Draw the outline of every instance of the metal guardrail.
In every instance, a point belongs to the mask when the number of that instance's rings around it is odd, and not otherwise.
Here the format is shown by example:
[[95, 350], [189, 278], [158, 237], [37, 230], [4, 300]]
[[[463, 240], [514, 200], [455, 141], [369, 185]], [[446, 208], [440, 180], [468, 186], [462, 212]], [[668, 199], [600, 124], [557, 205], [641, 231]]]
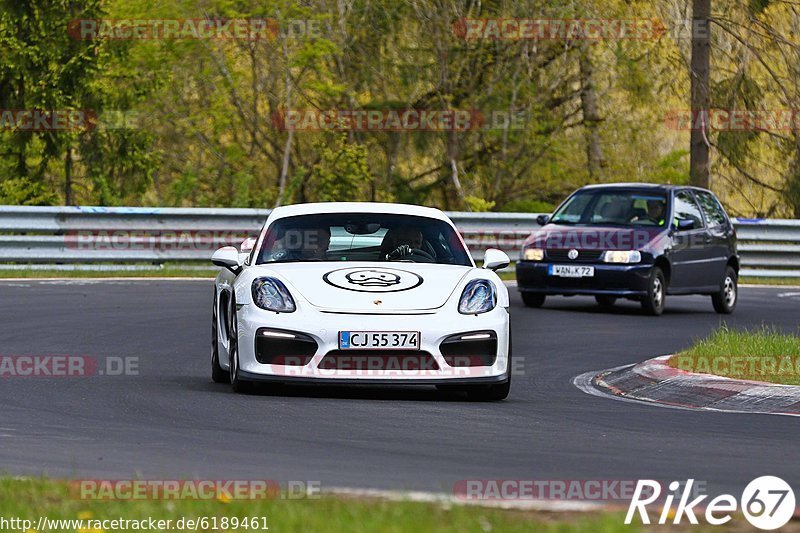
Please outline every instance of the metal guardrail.
[[[153, 263], [195, 261], [206, 261], [219, 246], [238, 245], [245, 237], [256, 235], [270, 211], [266, 209], [84, 207], [34, 207], [0, 206], [0, 263], [16, 263], [12, 268], [19, 269], [21, 264]], [[742, 260], [742, 275], [770, 277], [800, 277], [800, 220], [746, 220], [735, 220]], [[531, 231], [539, 227], [536, 221], [537, 214], [521, 213], [478, 213], [448, 212], [476, 258], [480, 260], [488, 247], [503, 248], [514, 260], [518, 257], [522, 243]]]

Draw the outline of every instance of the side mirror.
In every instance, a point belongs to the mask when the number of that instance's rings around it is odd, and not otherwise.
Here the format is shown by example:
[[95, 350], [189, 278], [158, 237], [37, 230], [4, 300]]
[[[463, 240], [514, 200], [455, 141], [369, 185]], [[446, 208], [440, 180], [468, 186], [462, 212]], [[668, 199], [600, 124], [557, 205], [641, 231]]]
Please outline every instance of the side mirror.
[[239, 250], [239, 264], [243, 265], [247, 264], [248, 259], [251, 252], [256, 243], [256, 238], [246, 238], [241, 244]]
[[696, 227], [694, 219], [678, 219], [675, 225], [678, 231], [685, 231], [693, 229]]
[[239, 253], [245, 253], [249, 254], [252, 250], [256, 243], [256, 239], [251, 237], [246, 239], [242, 242], [240, 246]]
[[235, 247], [231, 246], [226, 246], [215, 251], [210, 261], [215, 265], [221, 267], [226, 268], [235, 274], [240, 270], [239, 253]]
[[499, 249], [488, 248], [485, 253], [483, 263], [483, 268], [495, 271], [509, 266], [510, 260], [507, 254]]
[[538, 215], [536, 218], [537, 223], [541, 226], [542, 226], [546, 225], [549, 221], [551, 216], [547, 215]]

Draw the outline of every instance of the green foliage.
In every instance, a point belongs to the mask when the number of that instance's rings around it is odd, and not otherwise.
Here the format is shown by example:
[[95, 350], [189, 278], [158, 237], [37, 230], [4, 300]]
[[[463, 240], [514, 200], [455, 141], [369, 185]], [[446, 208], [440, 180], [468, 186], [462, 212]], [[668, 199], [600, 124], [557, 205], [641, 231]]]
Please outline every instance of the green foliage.
[[45, 188], [45, 186], [41, 183], [32, 182], [28, 177], [21, 177], [17, 178], [10, 178], [0, 181], [0, 205], [22, 205], [37, 206], [52, 205], [55, 201], [53, 193]]
[[492, 210], [497, 203], [493, 201], [488, 201], [482, 198], [473, 195], [469, 195], [465, 197], [465, 201], [470, 211], [477, 212], [487, 212]]
[[653, 170], [647, 177], [647, 181], [658, 183], [666, 183], [676, 185], [687, 185], [689, 182], [688, 159], [688, 150], [675, 150], [658, 160]]
[[[668, 127], [663, 117], [688, 105], [688, 39], [609, 39], [594, 41], [587, 47], [576, 41], [465, 39], [454, 32], [454, 20], [516, 17], [674, 20], [674, 6], [668, 2], [620, 1], [447, 3], [352, 0], [344, 9], [329, 0], [220, 0], [157, 2], [149, 0], [0, 0], [0, 109], [88, 109], [104, 117], [120, 112], [137, 118], [118, 127], [100, 127], [78, 131], [23, 132], [0, 129], [0, 181], [7, 202], [63, 203], [67, 168], [72, 168], [73, 203], [120, 205], [249, 206], [331, 199], [402, 201], [456, 210], [548, 212], [575, 188], [594, 180], [688, 183], [687, 131]], [[769, 0], [719, 1], [714, 11], [727, 15], [716, 22], [712, 43], [712, 103], [715, 108], [752, 110], [800, 107], [798, 17], [786, 4]], [[800, 214], [797, 132], [711, 131], [713, 184], [727, 204], [740, 213]], [[69, 37], [66, 24], [77, 18], [197, 19], [202, 17], [233, 19], [271, 18], [282, 30], [266, 39], [79, 40]], [[366, 131], [348, 126], [327, 131], [287, 131], [278, 119], [288, 110], [402, 110], [409, 109], [469, 111], [482, 118], [464, 130]], [[583, 108], [587, 87], [597, 101], [597, 114], [587, 122]], [[602, 151], [590, 176], [587, 147]], [[451, 160], [455, 160], [463, 193], [453, 184]]]
[[369, 188], [374, 180], [369, 170], [366, 146], [348, 143], [347, 133], [340, 133], [332, 146], [319, 145], [321, 160], [312, 167], [309, 183], [312, 191], [312, 198], [317, 201], [357, 201], [368, 200]]
[[521, 198], [523, 199], [516, 199], [509, 202], [505, 205], [503, 210], [509, 212], [543, 213], [552, 213], [555, 209], [555, 204], [539, 200]]

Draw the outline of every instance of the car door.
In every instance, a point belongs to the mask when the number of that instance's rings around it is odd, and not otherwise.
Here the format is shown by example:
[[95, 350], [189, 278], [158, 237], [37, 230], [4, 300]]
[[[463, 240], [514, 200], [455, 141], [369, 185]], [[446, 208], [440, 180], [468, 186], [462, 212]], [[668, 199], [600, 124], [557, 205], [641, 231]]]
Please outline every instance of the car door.
[[675, 191], [673, 199], [672, 240], [670, 292], [690, 292], [710, 283], [711, 276], [708, 271], [707, 264], [710, 254], [710, 239], [701, 210], [691, 190], [687, 189]]
[[708, 282], [713, 285], [717, 285], [721, 283], [730, 254], [730, 242], [733, 232], [733, 227], [715, 196], [707, 191], [695, 190], [695, 196], [704, 214], [708, 231], [708, 236], [710, 240], [708, 254], [709, 259], [708, 270], [709, 278]]

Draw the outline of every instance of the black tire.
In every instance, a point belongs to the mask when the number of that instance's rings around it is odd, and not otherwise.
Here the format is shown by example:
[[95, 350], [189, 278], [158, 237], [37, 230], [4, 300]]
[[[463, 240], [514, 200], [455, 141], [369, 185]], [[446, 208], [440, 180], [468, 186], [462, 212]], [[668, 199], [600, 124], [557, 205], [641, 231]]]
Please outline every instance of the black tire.
[[736, 272], [731, 266], [727, 266], [723, 280], [720, 287], [720, 291], [712, 295], [712, 300], [713, 306], [716, 312], [722, 314], [731, 314], [735, 310], [738, 299], [738, 277]]
[[467, 390], [468, 398], [472, 401], [480, 402], [499, 401], [506, 399], [510, 391], [510, 379], [503, 384], [480, 386], [473, 386]]
[[606, 295], [596, 295], [595, 299], [598, 305], [603, 308], [608, 308], [612, 307], [615, 303], [618, 297]]
[[211, 376], [214, 383], [228, 383], [230, 380], [230, 374], [220, 366], [219, 360], [218, 331], [218, 308], [216, 288], [215, 287], [213, 300], [212, 321], [212, 333], [211, 346], [212, 350], [211, 359]]
[[536, 308], [542, 307], [546, 299], [546, 295], [537, 293], [525, 292], [521, 292], [521, 297], [523, 302], [525, 306], [529, 307]]
[[510, 390], [512, 375], [512, 336], [510, 326], [509, 329], [508, 356], [508, 378], [505, 382], [498, 384], [480, 386], [478, 385], [466, 388], [466, 390], [469, 400], [478, 402], [501, 401], [508, 397]]
[[230, 307], [229, 344], [229, 353], [230, 363], [229, 380], [233, 390], [237, 393], [245, 393], [250, 391], [252, 387], [252, 383], [248, 381], [241, 379], [239, 371], [238, 340], [238, 322], [236, 314], [236, 306], [235, 297], [232, 293]]
[[664, 274], [660, 267], [654, 266], [652, 270], [648, 283], [647, 291], [647, 295], [643, 297], [641, 304], [643, 311], [648, 314], [653, 316], [657, 316], [663, 313], [667, 288]]

